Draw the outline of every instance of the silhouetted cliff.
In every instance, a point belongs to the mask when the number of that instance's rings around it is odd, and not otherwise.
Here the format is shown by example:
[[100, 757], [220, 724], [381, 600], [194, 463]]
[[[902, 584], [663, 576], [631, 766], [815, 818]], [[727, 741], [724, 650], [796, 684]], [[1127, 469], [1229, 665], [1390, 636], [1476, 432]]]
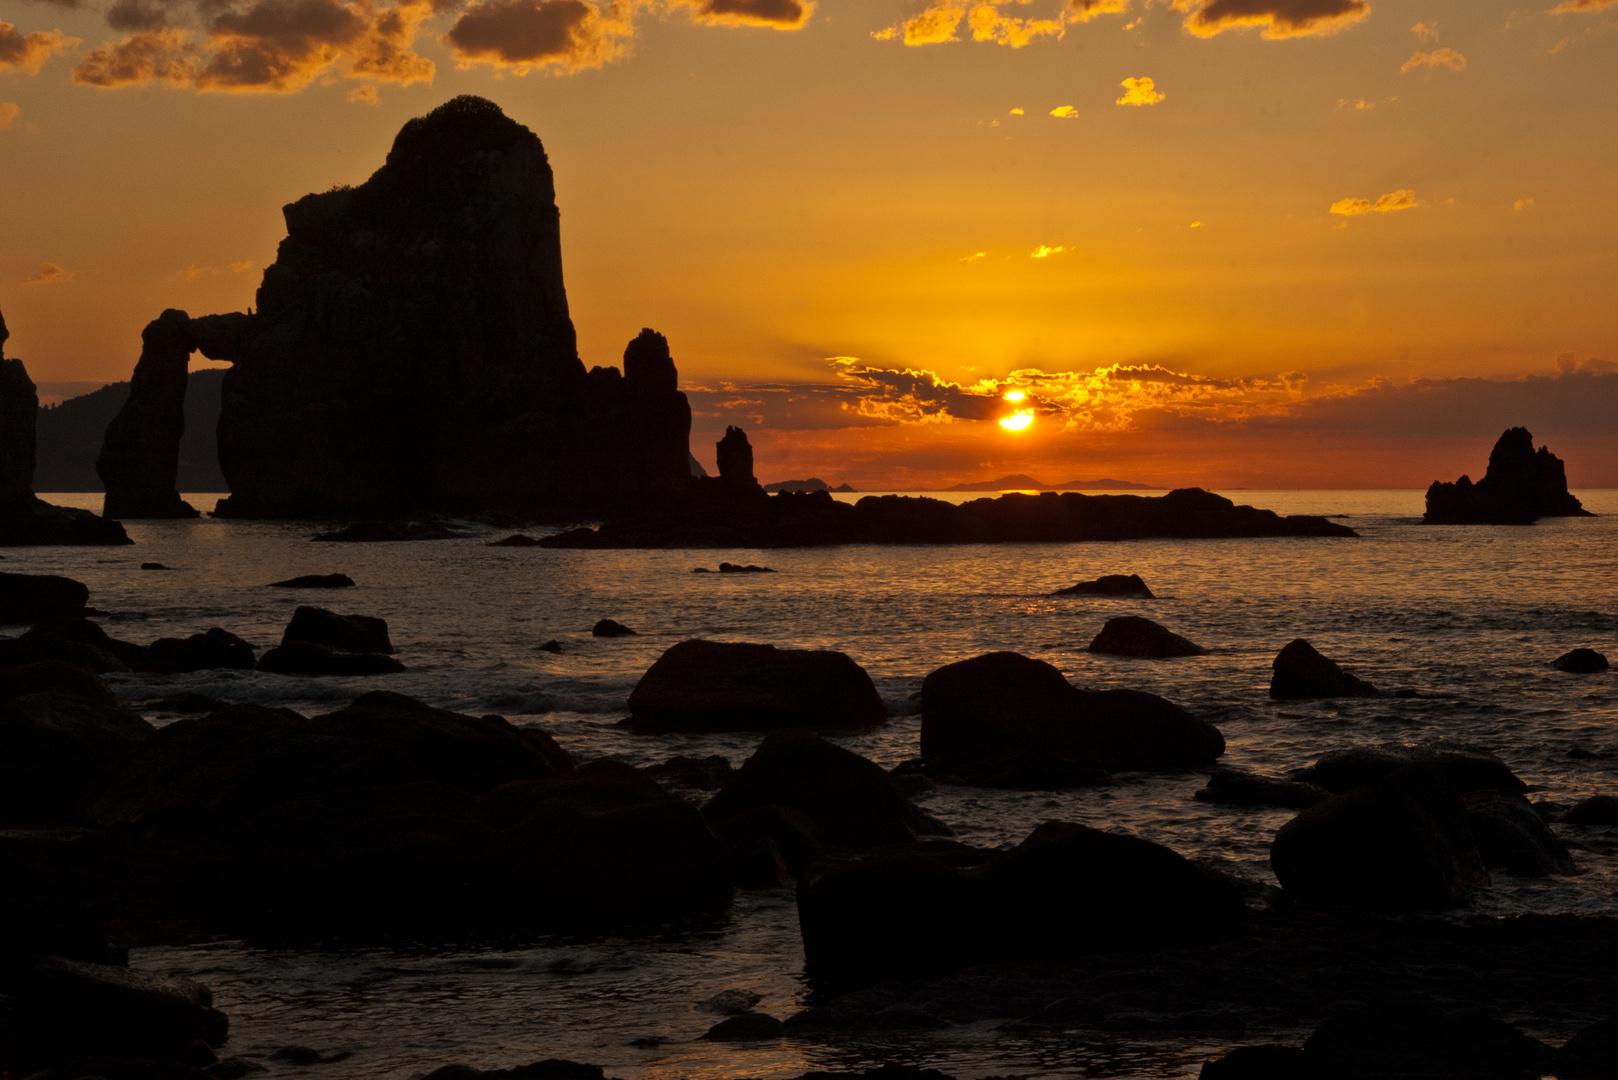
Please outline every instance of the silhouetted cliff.
[[670, 498], [687, 485], [690, 412], [665, 341], [647, 331], [626, 352], [625, 369], [585, 369], [578, 356], [562, 276], [559, 219], [551, 170], [539, 138], [484, 99], [463, 96], [403, 126], [383, 166], [365, 184], [307, 196], [284, 208], [288, 234], [263, 279], [248, 334], [224, 358], [235, 363], [225, 380], [218, 453], [232, 493], [218, 513], [241, 517], [383, 516], [428, 511], [611, 506]]
[[1564, 463], [1544, 446], [1535, 451], [1531, 434], [1525, 427], [1513, 427], [1502, 433], [1491, 453], [1485, 477], [1474, 485], [1466, 474], [1453, 483], [1435, 481], [1427, 491], [1424, 524], [1528, 524], [1543, 516], [1591, 516], [1568, 490]]

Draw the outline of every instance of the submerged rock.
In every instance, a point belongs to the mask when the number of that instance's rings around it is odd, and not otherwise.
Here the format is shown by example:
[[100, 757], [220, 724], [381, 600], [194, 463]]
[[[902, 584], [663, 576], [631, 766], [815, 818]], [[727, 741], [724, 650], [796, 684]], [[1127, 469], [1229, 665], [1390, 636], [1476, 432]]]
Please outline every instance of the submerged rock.
[[725, 1042], [773, 1040], [782, 1038], [786, 1032], [781, 1020], [761, 1012], [749, 1011], [727, 1018], [714, 1025], [701, 1038], [708, 1041]]
[[[464, 531], [444, 521], [434, 519], [425, 521], [368, 521], [355, 523], [336, 530], [320, 533], [311, 538], [313, 542], [363, 543], [380, 542], [405, 542], [456, 539], [465, 535]], [[246, 516], [233, 512], [230, 516]]]
[[601, 618], [591, 629], [592, 636], [600, 638], [610, 638], [628, 636], [636, 636], [637, 632], [625, 625], [610, 618]]
[[1247, 807], [1272, 806], [1293, 809], [1305, 809], [1329, 798], [1332, 793], [1318, 784], [1285, 780], [1259, 775], [1233, 768], [1218, 768], [1211, 774], [1205, 787], [1194, 793], [1196, 799], [1218, 804]]
[[1270, 698], [1281, 700], [1298, 700], [1343, 697], [1376, 697], [1385, 696], [1374, 686], [1345, 671], [1334, 662], [1320, 654], [1307, 640], [1299, 638], [1285, 646], [1272, 662], [1273, 672], [1270, 688]]
[[305, 575], [270, 583], [270, 587], [301, 589], [307, 588], [326, 589], [346, 588], [355, 587], [355, 581], [346, 574], [334, 573], [327, 575]]
[[849, 729], [872, 726], [886, 721], [886, 711], [868, 674], [846, 654], [829, 650], [780, 649], [772, 645], [689, 640], [670, 647], [643, 676], [629, 697], [630, 724], [648, 732], [763, 731], [792, 727], [819, 730]]
[[1553, 661], [1552, 666], [1560, 671], [1581, 674], [1598, 673], [1608, 670], [1608, 660], [1605, 655], [1590, 648], [1578, 648], [1564, 654]]
[[925, 678], [921, 691], [921, 752], [924, 759], [990, 760], [1007, 754], [1032, 764], [1087, 761], [1111, 771], [1185, 767], [1210, 764], [1224, 752], [1224, 740], [1218, 730], [1162, 698], [1132, 690], [1082, 691], [1072, 686], [1055, 666], [1014, 653], [991, 653], [936, 669]]
[[1456, 483], [1434, 482], [1427, 491], [1424, 524], [1529, 524], [1543, 516], [1591, 516], [1568, 490], [1564, 463], [1543, 446], [1536, 453], [1531, 433], [1524, 427], [1512, 427], [1502, 434], [1491, 451], [1485, 478], [1474, 485], [1465, 474]]
[[1271, 845], [1271, 865], [1285, 892], [1305, 903], [1348, 905], [1398, 911], [1450, 909], [1464, 903], [1471, 887], [1489, 884], [1488, 872], [1459, 800], [1438, 764], [1413, 765], [1310, 807], [1280, 828]]
[[340, 615], [326, 609], [300, 604], [283, 634], [282, 646], [299, 640], [350, 652], [391, 654], [395, 652], [390, 639], [385, 619], [361, 615]]
[[1137, 616], [1120, 616], [1109, 619], [1086, 649], [1093, 653], [1144, 658], [1163, 658], [1202, 655], [1207, 653], [1206, 649], [1146, 618]]
[[1117, 596], [1137, 598], [1154, 599], [1154, 595], [1143, 580], [1138, 574], [1122, 575], [1104, 575], [1096, 580], [1080, 582], [1055, 591], [1052, 595], [1084, 595]]

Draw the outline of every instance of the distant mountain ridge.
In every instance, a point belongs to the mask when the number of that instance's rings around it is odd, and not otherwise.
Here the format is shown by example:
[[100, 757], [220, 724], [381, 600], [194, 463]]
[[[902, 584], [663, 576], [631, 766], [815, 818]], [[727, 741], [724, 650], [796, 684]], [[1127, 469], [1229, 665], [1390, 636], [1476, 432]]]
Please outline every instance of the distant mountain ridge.
[[1159, 486], [1112, 479], [1101, 479], [1085, 481], [1076, 480], [1060, 485], [1047, 485], [1025, 474], [1013, 474], [993, 480], [953, 485], [943, 490], [952, 492], [991, 491], [1061, 491], [1084, 490], [1094, 491], [1107, 490], [1161, 490]]
[[[104, 489], [95, 467], [107, 425], [123, 406], [129, 395], [130, 382], [115, 382], [57, 405], [40, 407], [37, 416], [36, 461], [33, 488], [36, 492], [100, 492]], [[185, 432], [181, 442], [176, 484], [180, 492], [216, 493], [229, 491], [219, 466], [216, 441], [225, 369], [201, 369], [189, 373], [185, 401]]]
[[846, 483], [834, 487], [818, 477], [811, 477], [805, 480], [789, 480], [763, 485], [764, 491], [768, 493], [811, 493], [825, 491], [844, 493], [851, 493], [856, 490]]

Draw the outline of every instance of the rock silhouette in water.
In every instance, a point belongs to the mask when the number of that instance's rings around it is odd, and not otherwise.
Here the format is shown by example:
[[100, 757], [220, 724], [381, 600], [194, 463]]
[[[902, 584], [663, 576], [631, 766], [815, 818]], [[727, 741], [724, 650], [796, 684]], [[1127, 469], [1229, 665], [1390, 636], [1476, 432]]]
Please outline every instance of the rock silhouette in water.
[[217, 512], [233, 517], [381, 517], [419, 512], [640, 504], [676, 495], [688, 485], [689, 410], [665, 339], [646, 330], [626, 350], [624, 372], [581, 364], [563, 283], [559, 225], [551, 168], [539, 138], [484, 99], [462, 96], [403, 126], [382, 168], [362, 185], [306, 196], [284, 208], [288, 234], [264, 277], [250, 329], [230, 357], [219, 431], [220, 464], [233, 493]]
[[10, 334], [0, 315], [0, 546], [63, 545], [103, 545], [132, 543], [119, 522], [103, 520], [89, 511], [54, 506], [34, 497], [32, 485], [36, 461], [36, 430], [38, 403], [35, 387], [21, 359], [4, 359], [4, 345]]
[[1544, 446], [1535, 451], [1531, 433], [1524, 427], [1512, 427], [1500, 436], [1491, 453], [1485, 477], [1474, 485], [1466, 474], [1453, 483], [1435, 481], [1427, 490], [1424, 524], [1527, 524], [1546, 516], [1591, 516], [1568, 490], [1564, 463]]
[[143, 350], [132, 377], [130, 394], [123, 408], [107, 427], [96, 469], [106, 489], [103, 515], [107, 517], [161, 518], [194, 518], [200, 514], [180, 497], [175, 487], [181, 438], [184, 432], [184, 406], [189, 357], [194, 348], [188, 314], [170, 308], [142, 330]]

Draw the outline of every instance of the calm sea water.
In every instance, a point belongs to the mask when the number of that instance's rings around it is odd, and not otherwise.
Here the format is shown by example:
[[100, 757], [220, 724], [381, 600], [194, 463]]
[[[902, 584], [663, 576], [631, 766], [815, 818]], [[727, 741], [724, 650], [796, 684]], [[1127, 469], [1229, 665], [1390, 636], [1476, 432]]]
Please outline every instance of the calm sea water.
[[[845, 650], [870, 672], [895, 719], [882, 730], [838, 740], [887, 766], [916, 755], [919, 727], [912, 697], [932, 668], [990, 650], [1011, 649], [1051, 661], [1080, 686], [1140, 688], [1167, 696], [1222, 728], [1229, 764], [1279, 773], [1335, 748], [1391, 741], [1431, 740], [1484, 747], [1502, 756], [1534, 789], [1531, 798], [1565, 802], [1618, 790], [1618, 675], [1567, 676], [1546, 666], [1565, 650], [1589, 645], [1618, 659], [1618, 491], [1578, 492], [1596, 519], [1545, 520], [1531, 527], [1420, 527], [1421, 491], [1231, 492], [1234, 500], [1287, 513], [1328, 513], [1362, 532], [1359, 538], [787, 550], [607, 552], [488, 548], [494, 530], [451, 541], [358, 545], [311, 544], [311, 525], [214, 521], [130, 523], [131, 549], [8, 549], [5, 571], [64, 573], [87, 583], [109, 633], [138, 642], [220, 626], [264, 647], [274, 644], [299, 601], [386, 618], [407, 673], [379, 678], [308, 678], [233, 672], [110, 677], [118, 696], [162, 724], [149, 703], [185, 692], [328, 712], [367, 689], [390, 688], [460, 712], [495, 712], [545, 728], [579, 758], [610, 754], [644, 765], [678, 754], [748, 756], [757, 736], [632, 736], [615, 725], [638, 678], [668, 645], [693, 636]], [[263, 1054], [292, 1043], [347, 1056], [341, 1063], [275, 1071], [336, 1077], [411, 1077], [453, 1060], [500, 1068], [553, 1055], [598, 1063], [622, 1077], [785, 1077], [810, 1069], [903, 1059], [969, 1077], [992, 1073], [1188, 1077], [1220, 1047], [1185, 1039], [1034, 1037], [983, 1029], [736, 1047], [696, 1041], [715, 1018], [694, 1010], [698, 1001], [735, 986], [766, 995], [759, 1008], [785, 1017], [805, 1000], [793, 896], [786, 890], [745, 894], [720, 927], [663, 941], [547, 942], [511, 952], [273, 952], [234, 943], [137, 951], [133, 964], [206, 980], [234, 1026], [227, 1054]], [[1204, 775], [1136, 773], [1107, 787], [1057, 794], [941, 788], [917, 800], [972, 844], [1011, 845], [1043, 820], [1064, 819], [1133, 833], [1268, 882], [1267, 843], [1291, 812], [1214, 807], [1191, 799]], [[1499, 874], [1465, 914], [1554, 911], [1618, 914], [1618, 858], [1575, 849], [1584, 875], [1534, 882]], [[1423, 698], [1284, 704], [1267, 699], [1270, 659], [1297, 635], [1385, 689], [1416, 688]], [[1143, 613], [1212, 650], [1207, 656], [1154, 662], [1092, 656], [1083, 649], [1108, 616]], [[1141, 573], [1159, 598], [1149, 601], [1050, 596], [1051, 590], [1106, 573]], [[359, 587], [336, 593], [296, 593], [263, 587], [281, 577], [345, 571]], [[768, 564], [780, 573], [739, 577], [690, 573], [723, 560]], [[640, 636], [598, 641], [588, 630], [602, 616], [628, 623]], [[50, 501], [99, 509], [100, 496], [56, 495]], [[535, 649], [550, 637], [564, 642], [560, 656]], [[171, 572], [139, 571], [154, 560]]]

